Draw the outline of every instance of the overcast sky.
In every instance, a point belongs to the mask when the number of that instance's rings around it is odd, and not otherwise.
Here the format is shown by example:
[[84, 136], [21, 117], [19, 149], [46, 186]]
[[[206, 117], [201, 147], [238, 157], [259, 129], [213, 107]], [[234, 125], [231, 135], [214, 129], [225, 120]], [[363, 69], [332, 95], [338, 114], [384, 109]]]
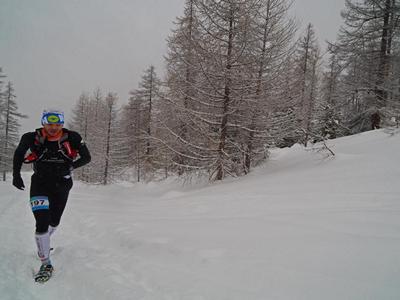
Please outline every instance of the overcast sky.
[[[184, 0], [1, 0], [0, 21], [0, 65], [10, 81], [14, 83], [20, 111], [30, 116], [28, 120], [22, 120], [22, 132], [29, 131], [40, 126], [40, 113], [45, 108], [53, 107], [65, 110], [67, 123], [70, 110], [82, 91], [92, 92], [98, 86], [105, 92], [117, 92], [120, 104], [125, 103], [129, 96], [129, 91], [136, 88], [144, 69], [153, 64], [160, 75], [163, 73], [163, 56], [166, 52], [166, 41], [176, 17], [182, 15]], [[344, 7], [344, 0], [296, 0], [291, 11], [301, 23], [303, 31], [307, 23], [313, 22], [322, 47], [325, 40], [334, 40], [341, 24], [340, 12]]]

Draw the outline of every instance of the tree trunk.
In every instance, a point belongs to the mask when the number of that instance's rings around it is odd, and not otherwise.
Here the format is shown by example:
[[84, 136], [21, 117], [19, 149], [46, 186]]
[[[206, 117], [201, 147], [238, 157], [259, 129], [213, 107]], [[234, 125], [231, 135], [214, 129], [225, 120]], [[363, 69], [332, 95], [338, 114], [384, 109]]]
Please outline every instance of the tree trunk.
[[110, 153], [110, 145], [111, 131], [112, 117], [112, 113], [113, 105], [109, 105], [109, 117], [107, 130], [106, 145], [105, 166], [103, 183], [105, 186], [108, 182], [109, 167]]
[[387, 91], [385, 89], [384, 85], [387, 79], [389, 70], [389, 56], [391, 49], [388, 47], [391, 46], [390, 28], [391, 6], [391, 0], [386, 0], [384, 11], [383, 24], [381, 37], [380, 56], [379, 68], [377, 82], [376, 92], [378, 107], [382, 107], [386, 106], [388, 95]]
[[150, 157], [151, 149], [150, 139], [151, 135], [151, 124], [152, 108], [153, 88], [154, 68], [152, 67], [151, 66], [150, 73], [150, 84], [149, 97], [148, 102], [149, 100], [148, 119], [148, 125], [147, 132], [148, 136], [147, 140], [146, 155]]
[[316, 84], [317, 79], [316, 76], [316, 66], [317, 62], [315, 61], [313, 64], [312, 73], [312, 80], [311, 85], [310, 98], [307, 106], [306, 119], [307, 120], [306, 127], [305, 147], [307, 147], [308, 140], [311, 132], [312, 117], [313, 113], [313, 109], [315, 98], [314, 91]]
[[[189, 41], [189, 46], [188, 53], [186, 59], [187, 63], [186, 65], [185, 84], [186, 86], [183, 106], [185, 111], [189, 109], [190, 94], [192, 96], [192, 86], [191, 88], [192, 80], [192, 74], [191, 70], [192, 66], [192, 57], [193, 47], [192, 43], [193, 25], [193, 13], [194, 15], [193, 6], [193, 0], [191, 0], [189, 10], [189, 21], [187, 38]], [[182, 121], [180, 123], [180, 130], [179, 134], [182, 139], [186, 141], [188, 138], [188, 130], [186, 122]], [[185, 158], [181, 155], [177, 155], [176, 159], [180, 165], [178, 169], [178, 175], [181, 176], [184, 172], [183, 166], [185, 163]]]
[[222, 118], [220, 128], [220, 132], [218, 152], [218, 162], [216, 180], [222, 180], [224, 176], [224, 167], [225, 147], [227, 135], [228, 112], [230, 104], [231, 99], [230, 98], [231, 86], [232, 82], [231, 75], [232, 62], [233, 38], [233, 27], [234, 9], [231, 3], [230, 13], [229, 26], [227, 55], [227, 59], [225, 77], [225, 81], [224, 96]]
[[[267, 15], [265, 20], [263, 38], [263, 42], [262, 51], [260, 59], [258, 75], [257, 79], [256, 96], [256, 100], [257, 104], [261, 99], [260, 98], [262, 90], [262, 79], [264, 71], [264, 63], [266, 52], [267, 39], [268, 35], [268, 31], [270, 8], [270, 0], [268, 0], [267, 5]], [[245, 155], [245, 166], [244, 171], [246, 175], [250, 172], [252, 156], [254, 136], [256, 127], [257, 113], [257, 107], [253, 111], [251, 119], [250, 130]]]
[[[10, 123], [10, 106], [12, 94], [12, 87], [10, 81], [7, 86], [7, 97], [6, 102], [7, 100], [6, 107], [5, 134], [4, 147], [4, 151], [5, 159], [6, 159], [7, 159], [8, 153], [9, 133]], [[4, 159], [3, 181], [6, 181], [6, 171], [7, 165], [6, 160], [5, 161]]]
[[139, 106], [138, 105], [136, 112], [136, 126], [135, 130], [136, 144], [136, 160], [137, 178], [137, 182], [140, 182], [141, 173], [140, 148], [139, 136], [140, 132], [140, 123], [141, 123]]

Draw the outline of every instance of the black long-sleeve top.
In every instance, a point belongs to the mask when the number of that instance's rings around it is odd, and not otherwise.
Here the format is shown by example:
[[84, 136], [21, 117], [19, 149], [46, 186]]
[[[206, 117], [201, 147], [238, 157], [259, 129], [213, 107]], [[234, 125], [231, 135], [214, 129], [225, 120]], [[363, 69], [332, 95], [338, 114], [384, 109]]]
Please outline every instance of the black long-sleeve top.
[[[78, 157], [76, 160], [72, 161], [62, 159], [58, 160], [39, 160], [34, 162], [33, 165], [34, 172], [40, 176], [52, 178], [55, 177], [63, 177], [69, 175], [72, 169], [78, 168], [90, 162], [91, 160], [91, 156], [89, 151], [81, 136], [76, 132], [64, 128], [63, 131], [69, 135], [67, 140], [70, 144], [70, 146], [78, 152]], [[15, 151], [13, 161], [13, 174], [18, 176], [25, 158], [26, 153], [29, 149], [33, 152], [37, 151], [38, 145], [35, 145], [36, 132], [29, 132], [22, 135], [20, 142]], [[41, 147], [45, 149], [49, 155], [57, 155], [60, 148], [59, 147], [58, 141], [49, 141], [46, 139]]]

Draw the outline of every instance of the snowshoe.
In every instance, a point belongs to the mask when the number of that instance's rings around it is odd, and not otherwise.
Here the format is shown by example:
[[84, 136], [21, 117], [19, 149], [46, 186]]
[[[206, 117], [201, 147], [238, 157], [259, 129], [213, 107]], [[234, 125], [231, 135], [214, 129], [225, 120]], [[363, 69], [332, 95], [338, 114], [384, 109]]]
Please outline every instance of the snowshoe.
[[48, 281], [51, 277], [54, 269], [52, 265], [50, 264], [46, 264], [48, 265], [43, 265], [41, 266], [39, 271], [34, 275], [35, 282], [42, 283], [44, 283]]

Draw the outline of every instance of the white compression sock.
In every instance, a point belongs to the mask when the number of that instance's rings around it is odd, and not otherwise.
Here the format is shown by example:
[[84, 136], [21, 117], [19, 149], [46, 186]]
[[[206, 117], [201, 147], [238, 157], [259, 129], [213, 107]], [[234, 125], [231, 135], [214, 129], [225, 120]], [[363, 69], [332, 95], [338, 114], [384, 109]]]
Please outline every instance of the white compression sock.
[[54, 227], [50, 225], [49, 226], [48, 231], [50, 236], [56, 231], [57, 227], [58, 226]]
[[35, 238], [38, 250], [38, 255], [42, 262], [42, 264], [50, 264], [50, 260], [49, 256], [50, 252], [50, 237], [49, 232], [45, 232], [47, 233], [37, 233], [35, 234]]

